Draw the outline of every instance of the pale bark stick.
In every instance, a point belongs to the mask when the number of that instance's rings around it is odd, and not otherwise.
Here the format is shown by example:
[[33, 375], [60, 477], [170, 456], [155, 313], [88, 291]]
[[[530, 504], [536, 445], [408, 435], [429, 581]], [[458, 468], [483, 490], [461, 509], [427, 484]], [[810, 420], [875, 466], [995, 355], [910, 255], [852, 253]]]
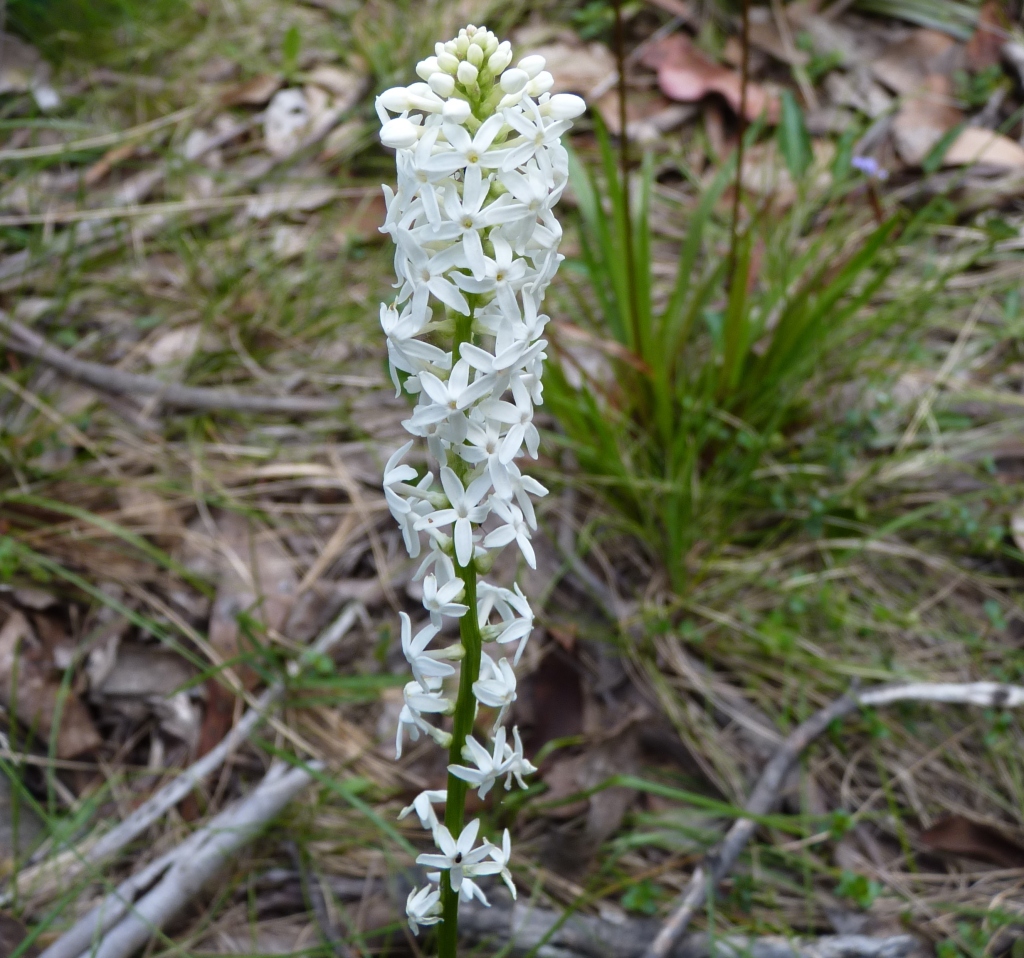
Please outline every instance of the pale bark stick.
[[[128, 958], [173, 920], [242, 847], [253, 839], [313, 778], [312, 771], [276, 763], [253, 792], [215, 817], [180, 848], [166, 872], [155, 886], [135, 902], [123, 899], [115, 892], [100, 906], [45, 951], [41, 958]], [[125, 916], [110, 928], [103, 914], [119, 910]], [[308, 768], [315, 770], [321, 765], [312, 762]]]
[[[776, 804], [783, 782], [803, 751], [836, 720], [862, 707], [882, 706], [899, 701], [931, 701], [952, 704], [967, 704], [985, 707], [1006, 708], [1024, 705], [1024, 688], [990, 682], [972, 683], [915, 683], [887, 686], [847, 695], [826, 707], [798, 726], [786, 739], [766, 766], [751, 795], [745, 809], [749, 815], [760, 817], [770, 813]], [[734, 823], [720, 844], [707, 855], [704, 863], [696, 868], [686, 889], [676, 906], [645, 953], [644, 958], [668, 958], [693, 919], [722, 880], [730, 871], [756, 829], [757, 823], [753, 818], [741, 818]]]
[[339, 408], [335, 399], [309, 396], [262, 396], [243, 393], [233, 389], [188, 386], [164, 381], [154, 376], [133, 373], [90, 361], [75, 358], [49, 343], [45, 339], [0, 311], [0, 327], [10, 334], [5, 344], [9, 349], [38, 359], [72, 379], [108, 394], [134, 397], [153, 396], [163, 405], [181, 409], [262, 413], [302, 414], [328, 412]]

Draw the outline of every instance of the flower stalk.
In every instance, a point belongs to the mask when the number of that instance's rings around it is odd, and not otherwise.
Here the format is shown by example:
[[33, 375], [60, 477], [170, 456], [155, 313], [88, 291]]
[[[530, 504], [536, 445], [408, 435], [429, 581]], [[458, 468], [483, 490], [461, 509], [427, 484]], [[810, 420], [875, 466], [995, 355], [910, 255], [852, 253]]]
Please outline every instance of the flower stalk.
[[[395, 744], [399, 759], [406, 734], [414, 741], [424, 734], [449, 751], [447, 789], [423, 791], [399, 817], [415, 813], [438, 847], [416, 858], [427, 870], [427, 885], [409, 893], [407, 912], [411, 929], [437, 924], [440, 958], [456, 958], [458, 902], [486, 898], [476, 879], [498, 874], [515, 897], [509, 831], [505, 829], [500, 845], [479, 837], [481, 821], [465, 822], [465, 799], [470, 787], [483, 799], [499, 781], [526, 788], [524, 777], [536, 770], [525, 757], [517, 727], [510, 738], [503, 723], [516, 698], [515, 668], [533, 629], [533, 614], [523, 590], [486, 581], [495, 552], [515, 542], [528, 566], [537, 567], [530, 537], [538, 524], [532, 500], [548, 491], [517, 464], [538, 455], [539, 433], [531, 420], [542, 399], [544, 294], [562, 258], [556, 251], [562, 232], [553, 210], [568, 179], [568, 157], [559, 139], [586, 106], [578, 96], [550, 93], [553, 79], [540, 56], [525, 56], [513, 67], [511, 46], [471, 24], [416, 67], [422, 82], [387, 90], [376, 99], [383, 145], [396, 149], [397, 192], [384, 186], [388, 214], [382, 229], [395, 243], [396, 297], [380, 307], [395, 394], [416, 396], [416, 407], [404, 426], [414, 438], [393, 454], [385, 467], [384, 494], [412, 559], [427, 551], [418, 572], [429, 621], [417, 630], [402, 612], [402, 648], [414, 675], [406, 687]], [[431, 462], [424, 472], [403, 461], [417, 438], [425, 441]], [[451, 618], [459, 619], [459, 642], [440, 648], [434, 644]], [[497, 711], [490, 734], [476, 726], [480, 706]]]

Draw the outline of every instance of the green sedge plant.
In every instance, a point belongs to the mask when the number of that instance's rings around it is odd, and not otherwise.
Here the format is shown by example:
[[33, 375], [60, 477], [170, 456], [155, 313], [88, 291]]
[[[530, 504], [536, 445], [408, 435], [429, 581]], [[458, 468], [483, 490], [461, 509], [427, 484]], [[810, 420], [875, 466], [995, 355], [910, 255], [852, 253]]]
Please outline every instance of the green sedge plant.
[[[826, 195], [804, 195], [784, 214], [743, 197], [749, 214], [741, 230], [721, 211], [727, 190], [737, 179], [735, 157], [720, 168], [683, 220], [684, 236], [668, 289], [656, 276], [650, 213], [656, 183], [654, 157], [646, 154], [631, 188], [629, 168], [598, 118], [594, 118], [599, 163], [590, 170], [575, 153], [570, 158], [570, 183], [578, 204], [580, 255], [574, 266], [587, 282], [568, 285], [575, 312], [608, 361], [596, 375], [557, 342], [546, 396], [559, 425], [555, 440], [571, 447], [579, 466], [578, 480], [607, 505], [617, 527], [640, 538], [666, 570], [672, 590], [682, 594], [707, 559], [736, 536], [744, 521], [771, 511], [772, 484], [764, 478], [781, 460], [799, 453], [789, 440], [795, 430], [816, 421], [811, 386], [855, 375], [857, 360], [889, 330], [923, 311], [921, 299], [941, 283], [923, 283], [900, 299], [874, 302], [899, 261], [900, 249], [941, 213], [941, 204], [871, 222], [867, 203], [850, 209], [851, 180], [840, 173]], [[807, 170], [809, 160], [791, 163], [785, 137], [780, 136], [781, 153], [794, 174]], [[755, 123], [744, 135], [752, 143], [763, 128]], [[794, 124], [790, 102], [787, 123]]]

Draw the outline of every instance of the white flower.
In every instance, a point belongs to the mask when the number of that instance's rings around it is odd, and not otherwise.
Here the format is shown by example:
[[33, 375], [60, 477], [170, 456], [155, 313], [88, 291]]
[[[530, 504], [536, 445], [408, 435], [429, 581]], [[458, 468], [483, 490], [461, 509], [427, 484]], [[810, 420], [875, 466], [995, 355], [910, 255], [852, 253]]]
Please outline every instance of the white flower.
[[407, 119], [402, 117], [390, 120], [382, 126], [380, 133], [381, 143], [385, 146], [396, 149], [406, 149], [412, 146], [418, 141], [420, 130]]
[[434, 839], [442, 854], [420, 854], [416, 860], [417, 864], [448, 871], [451, 888], [459, 893], [464, 880], [479, 876], [500, 873], [501, 868], [495, 861], [487, 861], [492, 846], [486, 844], [473, 848], [481, 825], [478, 819], [466, 825], [456, 841], [444, 825], [439, 825], [434, 832]]
[[430, 692], [429, 680], [442, 678], [455, 674], [455, 670], [451, 665], [437, 660], [436, 655], [427, 651], [428, 644], [438, 633], [440, 626], [433, 623], [424, 627], [413, 637], [410, 617], [404, 612], [400, 612], [401, 628], [401, 641], [403, 653], [410, 665], [415, 678], [424, 691]]
[[423, 606], [430, 612], [431, 622], [439, 630], [442, 624], [442, 617], [446, 616], [458, 618], [465, 614], [469, 607], [456, 601], [462, 597], [465, 587], [463, 582], [459, 578], [452, 579], [439, 587], [435, 575], [431, 574], [425, 577], [423, 581]]
[[453, 246], [431, 256], [407, 231], [395, 226], [397, 248], [396, 257], [396, 272], [406, 281], [399, 292], [398, 303], [403, 302], [412, 294], [412, 315], [418, 321], [424, 321], [429, 296], [433, 295], [444, 304], [463, 314], [469, 313], [469, 307], [463, 294], [453, 282], [445, 276], [446, 272], [459, 265], [465, 265], [465, 258], [460, 246]]
[[504, 499], [510, 498], [514, 492], [508, 464], [502, 462], [499, 455], [502, 437], [500, 431], [500, 424], [494, 421], [487, 421], [483, 424], [472, 421], [468, 424], [467, 437], [468, 444], [460, 448], [460, 453], [465, 462], [475, 465], [486, 461], [488, 475], [497, 495]]
[[453, 764], [448, 766], [448, 770], [451, 774], [477, 788], [479, 798], [484, 799], [498, 778], [510, 770], [506, 765], [506, 730], [502, 727], [495, 733], [493, 741], [493, 752], [489, 752], [471, 735], [467, 737], [463, 752], [463, 758], [474, 763], [475, 768]]
[[427, 676], [425, 680], [426, 686], [417, 680], [406, 684], [403, 690], [403, 695], [405, 706], [418, 716], [424, 713], [432, 714], [451, 715], [455, 707], [454, 702], [445, 698], [441, 693], [441, 679]]
[[440, 890], [428, 885], [420, 889], [413, 889], [407, 898], [406, 909], [409, 926], [414, 934], [418, 934], [420, 925], [427, 926], [439, 923], [442, 919], [441, 913]]
[[491, 845], [489, 853], [493, 861], [501, 866], [500, 876], [508, 888], [514, 900], [517, 898], [517, 891], [508, 866], [511, 856], [511, 846], [509, 830], [505, 828], [501, 848]]
[[532, 458], [537, 458], [539, 446], [539, 433], [533, 423], [533, 403], [528, 389], [521, 377], [514, 377], [511, 382], [514, 404], [501, 400], [490, 400], [484, 404], [481, 411], [488, 417], [509, 425], [510, 427], [503, 441], [500, 456], [503, 462], [510, 462], [521, 449], [524, 441]]
[[[399, 758], [406, 731], [414, 742], [423, 734], [449, 749], [453, 736], [427, 720], [430, 715], [451, 715], [457, 706], [443, 694], [443, 683], [466, 658], [462, 641], [437, 650], [429, 648], [447, 616], [477, 623], [481, 639], [516, 646], [512, 661], [482, 655], [480, 674], [470, 676], [474, 702], [497, 710], [491, 751], [469, 735], [460, 752], [467, 765], [449, 765], [449, 772], [486, 796], [501, 777], [507, 790], [535, 769], [525, 757], [517, 728], [510, 744], [503, 724], [517, 695], [516, 665], [534, 628], [533, 612], [518, 584], [511, 590], [478, 581], [475, 608], [463, 600], [477, 571], [492, 568], [491, 552], [515, 541], [531, 567], [537, 564], [530, 537], [538, 522], [532, 500], [548, 491], [518, 466], [516, 459], [539, 456], [539, 434], [533, 422], [534, 408], [542, 402], [545, 353], [543, 299], [562, 258], [556, 250], [563, 233], [553, 210], [568, 180], [568, 154], [559, 139], [586, 106], [578, 96], [549, 93], [554, 81], [541, 56], [527, 56], [513, 68], [511, 46], [484, 28], [469, 25], [416, 66], [420, 81], [387, 90], [375, 100], [383, 142], [396, 148], [397, 192], [385, 185], [386, 219], [381, 229], [395, 242], [396, 299], [380, 310], [395, 393], [417, 396], [415, 409], [402, 424], [410, 434], [424, 438], [444, 492], [434, 489], [434, 472], [406, 464], [410, 442], [389, 458], [384, 470], [384, 495], [412, 558], [421, 552], [421, 533], [427, 532], [428, 551], [413, 578], [423, 581], [423, 605], [430, 619], [414, 636], [410, 617], [401, 612], [401, 643], [415, 679], [405, 685], [395, 741]], [[455, 841], [433, 807], [448, 798], [445, 791], [425, 791], [400, 816], [414, 813], [433, 834], [439, 853], [418, 856], [432, 885], [409, 894], [407, 911], [413, 931], [442, 919], [438, 886], [446, 869], [460, 901], [487, 900], [475, 879], [499, 873], [515, 896], [509, 865], [512, 844], [506, 829], [500, 849], [486, 840], [476, 848], [480, 822], [471, 822]], [[503, 523], [485, 532], [483, 526], [493, 510]], [[451, 346], [453, 329], [461, 346]]]
[[411, 419], [402, 424], [409, 430], [447, 421], [453, 430], [453, 441], [461, 442], [465, 437], [467, 425], [463, 411], [493, 391], [494, 377], [481, 376], [470, 382], [472, 369], [468, 361], [460, 359], [452, 368], [447, 381], [442, 380], [432, 373], [425, 371], [419, 374], [418, 378], [424, 394]]
[[438, 826], [439, 822], [433, 807], [434, 803], [445, 803], [447, 799], [447, 790], [425, 790], [418, 794], [411, 805], [404, 807], [398, 815], [398, 820], [403, 820], [415, 811], [423, 828], [431, 831]]
[[534, 773], [538, 770], [524, 757], [523, 746], [517, 726], [513, 730], [514, 747], [506, 746], [504, 766], [507, 776], [504, 789], [509, 790], [511, 785], [511, 778], [515, 778], [520, 788], [526, 789], [527, 786], [522, 777]]
[[426, 161], [424, 167], [428, 172], [449, 175], [461, 169], [466, 169], [465, 184], [479, 184], [482, 177], [481, 170], [485, 168], [496, 168], [502, 164], [503, 156], [490, 149], [496, 137], [506, 123], [502, 115], [495, 115], [485, 120], [473, 137], [461, 126], [450, 122], [444, 123], [443, 132], [452, 149], [437, 154]]
[[[519, 660], [534, 627], [534, 616], [528, 601], [518, 585], [514, 584], [514, 591], [501, 588], [482, 582], [477, 589], [480, 599], [478, 606], [478, 619], [485, 641], [494, 641], [500, 644], [519, 643], [512, 665], [518, 665]], [[497, 611], [501, 620], [501, 625], [492, 626], [487, 623], [493, 610]]]
[[450, 503], [450, 508], [436, 511], [420, 520], [420, 527], [427, 525], [442, 527], [454, 523], [454, 542], [457, 561], [461, 567], [467, 567], [473, 555], [473, 525], [483, 522], [490, 510], [490, 506], [479, 504], [490, 488], [490, 480], [485, 476], [478, 477], [466, 488], [452, 469], [445, 467], [441, 469], [441, 482]]
[[489, 176], [486, 180], [468, 180], [464, 183], [461, 197], [455, 184], [449, 182], [445, 190], [443, 207], [448, 220], [432, 231], [437, 240], [460, 239], [465, 260], [477, 280], [483, 280], [487, 271], [480, 232], [494, 226], [513, 221], [523, 215], [525, 207], [514, 202], [510, 194], [505, 194], [484, 207], [492, 181]]
[[388, 460], [385, 466], [383, 484], [386, 489], [398, 482], [403, 482], [416, 479], [416, 469], [406, 464], [401, 464], [402, 460], [412, 447], [414, 440], [410, 440], [397, 450]]
[[506, 658], [502, 658], [497, 664], [484, 652], [482, 658], [481, 678], [473, 684], [472, 691], [480, 704], [499, 709], [494, 728], [497, 734], [509, 709], [517, 697], [515, 672]]
[[489, 533], [484, 539], [484, 548], [501, 547], [515, 541], [518, 545], [530, 569], [536, 569], [536, 556], [530, 540], [530, 527], [526, 522], [522, 512], [517, 506], [507, 503], [500, 499], [492, 497], [491, 504], [493, 511], [506, 520], [506, 524]]
[[528, 118], [523, 112], [507, 108], [503, 114], [507, 124], [521, 134], [520, 138], [511, 142], [505, 152], [502, 170], [508, 171], [525, 164], [542, 150], [560, 145], [560, 136], [572, 126], [570, 120], [554, 120], [546, 123], [537, 106], [530, 102], [532, 118]]

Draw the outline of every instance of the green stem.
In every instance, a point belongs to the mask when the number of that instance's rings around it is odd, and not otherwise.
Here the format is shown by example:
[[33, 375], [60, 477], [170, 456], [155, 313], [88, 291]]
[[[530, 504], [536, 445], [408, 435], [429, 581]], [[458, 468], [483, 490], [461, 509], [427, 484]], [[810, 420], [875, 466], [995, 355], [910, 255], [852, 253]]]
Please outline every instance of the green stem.
[[[471, 558], [466, 567], [456, 564], [456, 573], [466, 586], [462, 602], [470, 609], [460, 620], [460, 635], [465, 654], [462, 661], [449, 755], [449, 764], [463, 764], [462, 752], [467, 736], [471, 734], [476, 715], [476, 702], [472, 687], [479, 677], [482, 648], [482, 639], [477, 618], [477, 581], [475, 564]], [[458, 895], [451, 887], [448, 871], [442, 871], [440, 887], [443, 919], [438, 932], [438, 958], [456, 958], [458, 934]], [[465, 805], [468, 783], [448, 774], [444, 824], [456, 841], [464, 827]], [[461, 344], [472, 341], [472, 327], [475, 311], [475, 301], [471, 297], [469, 315], [456, 314], [453, 348], [453, 362], [459, 361]], [[453, 468], [464, 462], [458, 457], [453, 457]]]
[[[449, 764], [463, 764], [462, 750], [467, 737], [472, 731], [476, 715], [476, 702], [472, 687], [479, 677], [482, 647], [482, 639], [476, 614], [477, 602], [477, 582], [475, 564], [471, 560], [466, 567], [456, 566], [457, 574], [466, 587], [463, 602], [470, 609], [460, 620], [460, 634], [465, 653], [462, 663], [459, 688], [454, 716], [452, 739], [449, 751]], [[441, 896], [443, 920], [439, 927], [438, 942], [438, 958], [456, 958], [457, 946], [458, 895], [451, 887], [448, 872], [443, 871], [441, 882]], [[464, 827], [465, 801], [469, 783], [448, 774], [444, 824], [456, 840]]]

